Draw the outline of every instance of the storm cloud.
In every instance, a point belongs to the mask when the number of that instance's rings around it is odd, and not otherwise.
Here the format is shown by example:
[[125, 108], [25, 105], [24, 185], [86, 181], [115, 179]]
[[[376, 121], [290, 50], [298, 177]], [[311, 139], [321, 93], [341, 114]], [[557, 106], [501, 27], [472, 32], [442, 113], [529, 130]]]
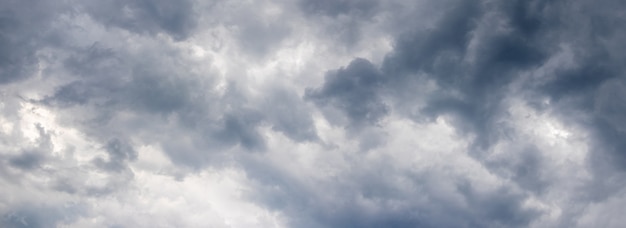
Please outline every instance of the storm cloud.
[[0, 226], [7, 227], [350, 227], [624, 227], [626, 221], [621, 214], [626, 198], [626, 92], [626, 43], [626, 3], [614, 0], [586, 1], [513, 0], [375, 1], [330, 0], [258, 1], [37, 1], [0, 0], [0, 184]]

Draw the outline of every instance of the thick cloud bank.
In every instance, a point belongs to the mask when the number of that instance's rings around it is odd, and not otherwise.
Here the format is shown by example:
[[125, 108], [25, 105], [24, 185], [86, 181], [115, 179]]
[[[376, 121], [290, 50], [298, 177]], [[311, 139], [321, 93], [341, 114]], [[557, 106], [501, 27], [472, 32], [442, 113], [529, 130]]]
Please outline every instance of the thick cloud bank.
[[614, 0], [511, 0], [454, 0], [388, 1], [362, 0], [196, 1], [0, 0], [0, 227], [532, 227], [626, 227], [626, 199], [626, 2]]

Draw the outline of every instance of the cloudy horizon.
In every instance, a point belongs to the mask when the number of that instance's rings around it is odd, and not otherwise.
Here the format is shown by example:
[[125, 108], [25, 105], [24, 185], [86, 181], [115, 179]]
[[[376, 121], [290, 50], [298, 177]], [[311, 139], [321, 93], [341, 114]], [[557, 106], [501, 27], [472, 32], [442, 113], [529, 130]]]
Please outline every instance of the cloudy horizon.
[[626, 123], [626, 2], [616, 0], [417, 0], [259, 0], [255, 1], [201, 0], [83, 0], [0, 0], [0, 227], [434, 227], [626, 227]]

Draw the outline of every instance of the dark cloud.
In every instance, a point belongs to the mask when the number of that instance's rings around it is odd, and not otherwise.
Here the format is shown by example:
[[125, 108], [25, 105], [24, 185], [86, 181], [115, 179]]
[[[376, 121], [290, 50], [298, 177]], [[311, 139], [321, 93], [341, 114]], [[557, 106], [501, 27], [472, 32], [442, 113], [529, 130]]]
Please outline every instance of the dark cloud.
[[[398, 81], [406, 81], [403, 75], [413, 76], [412, 72], [422, 72], [437, 83], [441, 91], [431, 98], [423, 113], [436, 116], [448, 113], [458, 118], [458, 123], [463, 131], [478, 131], [478, 145], [487, 146], [493, 138], [490, 134], [490, 122], [499, 112], [502, 95], [507, 92], [507, 85], [512, 82], [521, 70], [537, 67], [545, 57], [540, 45], [534, 43], [533, 37], [523, 35], [529, 33], [525, 24], [505, 17], [509, 15], [504, 12], [505, 18], [487, 18], [491, 10], [498, 10], [486, 6], [482, 7], [476, 2], [464, 1], [451, 8], [432, 31], [416, 31], [400, 37], [392, 54], [384, 60], [383, 71], [391, 77], [399, 77]], [[480, 27], [493, 22], [488, 19], [507, 21], [505, 32], [491, 31], [482, 31]], [[511, 12], [519, 13], [517, 8]], [[475, 48], [472, 53], [469, 48]], [[503, 8], [509, 7], [505, 3]], [[520, 8], [525, 4], [520, 3]]]
[[[95, 42], [91, 47], [80, 50], [65, 61], [65, 67], [77, 76], [77, 80], [59, 87], [53, 96], [47, 98], [46, 103], [64, 106], [69, 105], [83, 105], [96, 101], [98, 105], [115, 106], [119, 108], [130, 108], [138, 110], [143, 110], [150, 113], [169, 114], [183, 108], [192, 102], [194, 89], [193, 79], [178, 79], [180, 73], [173, 72], [174, 69], [182, 66], [176, 64], [173, 58], [148, 58], [143, 61], [136, 61], [129, 59], [133, 56], [104, 47]], [[162, 67], [156, 68], [147, 66], [157, 61]], [[158, 54], [156, 53], [144, 53], [148, 54]]]
[[341, 0], [337, 1], [327, 0], [316, 1], [308, 0], [298, 0], [297, 5], [298, 9], [303, 12], [307, 20], [311, 23], [320, 25], [320, 33], [317, 38], [326, 39], [331, 43], [339, 43], [335, 47], [337, 51], [341, 51], [353, 49], [360, 45], [362, 41], [367, 40], [368, 36], [364, 30], [368, 25], [380, 22], [378, 17], [385, 12], [385, 3], [383, 2], [368, 0]]
[[55, 19], [63, 12], [67, 10], [62, 6], [46, 1], [14, 1], [11, 0], [2, 2], [3, 7], [0, 11], [0, 84], [4, 84], [18, 81], [30, 77], [37, 72], [39, 60], [36, 55], [37, 50], [45, 46], [54, 44], [54, 30], [50, 28], [50, 23]]
[[[582, 1], [564, 8], [559, 12], [561, 18], [565, 18], [558, 27], [550, 27], [562, 33], [559, 42], [573, 45], [575, 65], [570, 68], [558, 71], [549, 77], [547, 81], [533, 88], [538, 93], [548, 98], [560, 109], [559, 114], [567, 121], [572, 124], [581, 125], [590, 132], [592, 149], [588, 159], [594, 171], [595, 176], [612, 177], [619, 181], [611, 183], [598, 183], [594, 181], [590, 184], [595, 190], [606, 189], [595, 194], [592, 198], [598, 197], [604, 200], [611, 192], [618, 191], [624, 186], [616, 183], [622, 183], [623, 176], [624, 156], [625, 147], [622, 139], [624, 135], [623, 130], [624, 122], [618, 113], [624, 103], [615, 92], [617, 88], [621, 88], [624, 77], [623, 70], [624, 56], [614, 51], [624, 46], [620, 40], [626, 37], [623, 29], [626, 18], [617, 14], [614, 10], [623, 10], [626, 6], [622, 3], [614, 1], [603, 1], [597, 4], [591, 5], [587, 2]], [[608, 98], [608, 93], [614, 95]]]
[[263, 112], [266, 116], [268, 122], [272, 123], [272, 129], [281, 132], [286, 136], [296, 141], [316, 141], [319, 139], [308, 107], [304, 105], [303, 101], [295, 92], [282, 88], [276, 88], [266, 97]]
[[[544, 64], [548, 56], [554, 54], [558, 49], [559, 42], [567, 42], [567, 36], [560, 41], [556, 39], [557, 33], [570, 27], [551, 13], [568, 15], [569, 11], [561, 10], [560, 2], [530, 1], [516, 1], [509, 3], [495, 3], [482, 6], [475, 1], [463, 1], [453, 7], [444, 15], [435, 28], [425, 31], [420, 30], [401, 35], [396, 41], [395, 48], [385, 60], [381, 68], [387, 83], [400, 83], [408, 81], [410, 77], [427, 76], [429, 80], [434, 80], [441, 89], [430, 100], [424, 110], [424, 114], [436, 116], [450, 113], [458, 119], [458, 124], [463, 131], [477, 132], [479, 145], [486, 149], [498, 136], [491, 136], [492, 121], [501, 113], [501, 100], [509, 91], [512, 81], [524, 80], [522, 72], [534, 69]], [[559, 76], [546, 85], [546, 92], [554, 96], [570, 91], [580, 95], [586, 87], [597, 87], [610, 73], [601, 60], [591, 60], [584, 63], [590, 65], [571, 70], [570, 75]], [[485, 30], [482, 26], [496, 26], [492, 20], [505, 23], [501, 32], [497, 29]], [[497, 13], [498, 17], [489, 17], [491, 13]], [[394, 84], [394, 88], [402, 88]]]
[[476, 205], [476, 208], [480, 208], [480, 210], [472, 211], [472, 217], [476, 216], [485, 219], [473, 220], [469, 223], [469, 226], [506, 227], [527, 227], [531, 221], [541, 215], [539, 211], [524, 209], [522, 205], [525, 196], [523, 195], [517, 194], [506, 188], [497, 189], [486, 194], [477, 192], [470, 186], [463, 184], [459, 186], [459, 190], [465, 197], [470, 205]]
[[305, 94], [305, 98], [312, 101], [317, 105], [321, 107], [329, 106], [339, 110], [347, 117], [348, 121], [347, 125], [351, 127], [359, 127], [365, 124], [375, 124], [388, 113], [388, 107], [383, 101], [378, 92], [385, 80], [384, 76], [378, 71], [374, 65], [367, 60], [363, 59], [355, 59], [346, 67], [326, 74], [324, 84], [321, 88], [315, 89], [308, 89]]
[[41, 154], [34, 152], [28, 151], [24, 151], [19, 155], [12, 157], [9, 161], [10, 165], [21, 168], [22, 169], [30, 169], [37, 168], [42, 160], [44, 160]]
[[0, 223], [3, 227], [12, 228], [36, 228], [53, 226], [57, 226], [66, 222], [71, 222], [76, 219], [82, 214], [84, 214], [84, 205], [81, 205], [68, 203], [63, 207], [58, 207], [46, 205], [32, 205], [26, 204], [14, 209], [10, 212], [3, 214], [0, 219]]
[[[605, 94], [615, 93], [622, 84], [613, 82], [611, 86], [606, 85], [609, 79], [621, 77], [623, 58], [605, 47], [617, 45], [618, 37], [623, 37], [616, 22], [624, 19], [617, 14], [587, 15], [577, 18], [579, 7], [590, 6], [581, 2], [572, 7], [558, 1], [522, 1], [481, 3], [477, 1], [461, 1], [446, 12], [433, 29], [412, 31], [398, 36], [393, 50], [385, 59], [380, 69], [380, 76], [372, 84], [358, 83], [359, 76], [353, 76], [355, 82], [347, 80], [347, 76], [368, 74], [349, 74], [356, 64], [367, 60], [356, 59], [345, 68], [337, 70], [336, 77], [327, 76], [322, 89], [308, 91], [308, 98], [321, 107], [333, 105], [358, 122], [372, 124], [376, 121], [361, 121], [367, 116], [380, 117], [382, 108], [365, 108], [370, 104], [377, 104], [377, 97], [387, 96], [396, 99], [406, 99], [382, 88], [413, 89], [400, 84], [408, 84], [416, 77], [424, 77], [435, 82], [438, 88], [431, 94], [421, 113], [432, 120], [440, 116], [451, 116], [458, 133], [476, 135], [469, 152], [477, 159], [499, 175], [510, 178], [522, 187], [536, 193], [542, 192], [550, 183], [542, 172], [542, 165], [535, 149], [517, 151], [520, 160], [510, 159], [499, 165], [486, 162], [486, 158], [493, 153], [498, 142], [509, 140], [498, 122], [505, 114], [504, 103], [507, 97], [515, 96], [515, 86], [519, 81], [532, 86], [521, 94], [537, 94], [541, 97], [548, 96], [562, 110], [558, 110], [559, 115], [568, 116], [571, 111], [585, 113], [582, 119], [572, 116], [570, 121], [585, 121], [584, 127], [592, 130], [596, 149], [591, 152], [589, 162], [598, 166], [609, 161], [621, 168], [623, 161], [623, 126], [619, 112], [621, 99], [612, 99], [610, 110], [604, 101]], [[545, 75], [547, 82], [536, 85], [527, 73], [541, 67], [562, 48], [562, 44], [576, 44], [575, 57], [580, 64], [552, 75]], [[506, 208], [494, 209], [512, 216], [501, 215], [510, 222], [523, 221], [520, 225], [527, 223], [530, 217], [519, 220], [513, 216], [516, 212], [506, 212]], [[602, 7], [621, 7], [619, 3], [608, 1], [588, 12], [612, 11]], [[576, 23], [589, 23], [587, 29], [576, 30]], [[595, 171], [610, 176], [612, 171], [602, 171], [600, 167]], [[613, 191], [623, 188], [612, 185]], [[379, 72], [373, 66], [370, 72]], [[402, 107], [389, 107], [393, 109], [402, 109]], [[598, 27], [595, 23], [604, 24]]]
[[[41, 102], [49, 105], [61, 107], [86, 106], [108, 107], [97, 113], [95, 119], [112, 119], [117, 110], [128, 110], [141, 111], [166, 116], [182, 109], [191, 102], [194, 85], [191, 80], [178, 80], [176, 73], [172, 72], [170, 68], [182, 67], [176, 65], [171, 58], [159, 58], [136, 62], [129, 59], [132, 55], [103, 47], [96, 43], [90, 47], [80, 50], [65, 61], [65, 67], [76, 76], [76, 80], [58, 87], [53, 95], [46, 98]], [[159, 68], [149, 67], [143, 67], [151, 61], [158, 62], [164, 66]]]
[[291, 32], [291, 28], [280, 20], [280, 18], [269, 20], [258, 14], [258, 12], [241, 12], [249, 14], [249, 16], [240, 21], [237, 27], [239, 33], [237, 33], [240, 46], [246, 53], [256, 57], [263, 57], [273, 52], [276, 48]]
[[[464, 1], [448, 8], [443, 18], [439, 21], [437, 26], [430, 31], [414, 31], [404, 34], [397, 38], [393, 52], [385, 60], [383, 68], [385, 72], [390, 72], [419, 71], [417, 70], [432, 71], [437, 66], [435, 60], [444, 61], [457, 59], [464, 51], [470, 39], [469, 34], [476, 25], [478, 17], [480, 16], [480, 8], [476, 1]], [[438, 75], [438, 80], [444, 82], [452, 80], [448, 79], [454, 75]], [[454, 69], [461, 66], [449, 65], [443, 65], [444, 69]]]
[[22, 149], [18, 155], [12, 156], [8, 160], [9, 164], [14, 167], [25, 170], [30, 170], [40, 168], [41, 163], [45, 161], [47, 155], [53, 150], [53, 145], [51, 139], [50, 133], [45, 130], [40, 124], [36, 124], [35, 126], [39, 134], [34, 147]]
[[[514, 181], [521, 188], [539, 195], [543, 193], [550, 186], [550, 173], [544, 169], [546, 165], [544, 160], [541, 156], [541, 151], [531, 144], [526, 146], [521, 146], [518, 148], [513, 148], [514, 151], [506, 151], [511, 154], [505, 158], [502, 158], [485, 162], [485, 165], [496, 172]], [[518, 139], [517, 139], [517, 141], [523, 141]]]
[[[177, 59], [182, 53], [171, 50], [147, 51], [138, 55], [106, 47], [99, 43], [95, 43], [89, 47], [79, 49], [64, 62], [64, 66], [76, 77], [72, 82], [59, 86], [52, 95], [37, 102], [62, 110], [84, 112], [80, 118], [72, 118], [67, 120], [70, 124], [79, 126], [101, 141], [105, 141], [113, 137], [128, 138], [142, 132], [158, 131], [169, 124], [180, 126], [183, 132], [197, 134], [188, 140], [173, 140], [167, 136], [168, 132], [154, 132], [143, 140], [154, 141], [162, 145], [173, 161], [193, 167], [202, 167], [208, 163], [212, 153], [238, 145], [250, 151], [262, 151], [265, 143], [255, 128], [263, 118], [255, 110], [243, 108], [247, 98], [239, 96], [240, 91], [233, 85], [223, 97], [214, 96], [212, 76], [208, 75], [198, 75]], [[115, 169], [122, 168], [124, 159], [118, 161], [116, 156], [110, 156], [111, 161], [99, 160], [94, 161], [100, 166]], [[131, 125], [125, 125], [120, 118], [121, 113], [132, 113]], [[214, 113], [218, 110], [231, 105], [234, 110], [229, 113]], [[106, 131], [99, 128], [119, 124], [120, 128]], [[168, 53], [171, 56], [160, 56]]]
[[183, 40], [191, 35], [197, 24], [197, 14], [194, 10], [194, 2], [186, 0], [174, 2], [165, 0], [161, 1], [133, 0], [131, 1], [84, 2], [84, 6], [93, 18], [99, 21], [106, 26], [118, 27], [139, 34], [154, 35], [164, 32], [176, 40]]
[[[94, 226], [143, 224], [137, 216], [123, 217], [124, 210], [144, 209], [149, 216], [180, 226], [188, 210], [200, 210], [192, 195], [204, 194], [203, 186], [212, 186], [206, 193], [219, 195], [211, 210], [231, 210], [242, 205], [219, 200], [239, 197], [246, 202], [243, 212], [220, 214], [216, 220], [240, 222], [236, 217], [257, 209], [289, 227], [579, 227], [589, 223], [590, 210], [601, 211], [622, 200], [626, 189], [626, 80], [624, 76], [626, 28], [625, 3], [617, 0], [585, 1], [514, 0], [510, 1], [457, 0], [412, 2], [404, 1], [315, 1], [235, 3], [191, 1], [86, 1], [81, 3], [7, 0], [0, 3], [0, 180], [6, 188], [0, 189], [0, 227]], [[209, 183], [202, 178], [214, 172], [221, 182]], [[173, 208], [164, 216], [153, 216], [152, 211]], [[393, 41], [388, 52], [383, 41]], [[232, 185], [227, 194], [218, 190]], [[346, 61], [343, 68], [335, 61]]]
[[229, 142], [229, 141], [234, 143], [239, 142], [241, 146], [242, 146], [248, 149], [264, 149], [264, 141], [262, 137], [255, 129], [248, 126], [254, 126], [260, 120], [255, 114], [249, 115], [245, 114], [240, 116], [226, 114], [220, 122], [223, 127], [217, 132], [216, 136], [218, 140]]
[[316, 15], [322, 15], [326, 16], [337, 17], [341, 15], [359, 15], [363, 17], [370, 16], [375, 12], [377, 7], [379, 3], [375, 1], [369, 0], [362, 1], [346, 0], [341, 0], [337, 1], [327, 0], [316, 1], [312, 0], [299, 0], [299, 5], [303, 11], [309, 14]]
[[[258, 199], [270, 207], [284, 211], [292, 218], [289, 225], [296, 227], [414, 227], [418, 226], [429, 227], [526, 227], [542, 213], [537, 210], [524, 208], [522, 204], [526, 196], [506, 187], [486, 191], [466, 180], [457, 182], [436, 171], [428, 172], [406, 172], [388, 168], [392, 163], [383, 162], [371, 163], [356, 159], [352, 163], [352, 169], [343, 175], [317, 183], [307, 183], [297, 179], [294, 175], [276, 169], [257, 160], [249, 160], [245, 163], [249, 169], [249, 174], [260, 182], [260, 186], [255, 186], [262, 197]], [[438, 189], [448, 185], [453, 186], [451, 191]], [[454, 202], [460, 197], [460, 202]]]
[[106, 161], [101, 158], [97, 158], [94, 161], [95, 164], [101, 168], [111, 171], [119, 171], [126, 168], [126, 163], [137, 159], [137, 153], [131, 145], [116, 138], [114, 138], [107, 142], [104, 148], [108, 155], [108, 160]]

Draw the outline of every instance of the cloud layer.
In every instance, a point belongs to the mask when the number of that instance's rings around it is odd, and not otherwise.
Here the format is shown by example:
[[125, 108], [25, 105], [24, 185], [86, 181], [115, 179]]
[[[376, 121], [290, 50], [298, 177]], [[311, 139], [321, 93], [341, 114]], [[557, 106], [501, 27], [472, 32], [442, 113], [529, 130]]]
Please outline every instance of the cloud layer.
[[305, 0], [255, 1], [38, 1], [1, 0], [0, 7], [0, 191], [0, 227], [502, 227], [623, 227], [626, 221], [621, 214], [626, 197], [626, 81], [625, 69], [626, 3], [613, 0], [587, 1], [500, 1], [488, 0], [402, 1]]

